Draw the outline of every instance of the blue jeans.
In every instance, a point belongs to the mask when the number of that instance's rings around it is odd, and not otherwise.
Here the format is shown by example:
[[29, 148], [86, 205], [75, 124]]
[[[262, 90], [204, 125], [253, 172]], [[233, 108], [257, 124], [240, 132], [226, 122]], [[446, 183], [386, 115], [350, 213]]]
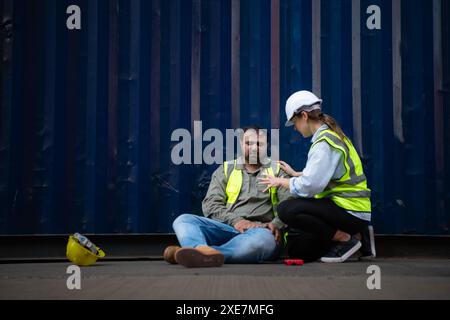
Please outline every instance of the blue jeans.
[[194, 248], [198, 246], [207, 245], [219, 251], [224, 255], [226, 263], [256, 263], [276, 258], [278, 251], [277, 245], [274, 237], [271, 231], [266, 228], [253, 228], [241, 233], [231, 226], [208, 218], [191, 214], [181, 214], [173, 223], [173, 227], [179, 242], [182, 247], [192, 247]]

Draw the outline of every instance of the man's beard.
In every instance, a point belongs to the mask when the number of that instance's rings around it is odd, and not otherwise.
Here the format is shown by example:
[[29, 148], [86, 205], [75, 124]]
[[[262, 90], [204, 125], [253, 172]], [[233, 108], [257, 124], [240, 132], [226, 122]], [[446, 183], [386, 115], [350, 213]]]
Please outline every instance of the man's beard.
[[263, 155], [258, 154], [260, 153], [249, 153], [249, 154], [245, 156], [246, 163], [253, 165], [262, 165], [263, 163], [261, 155], [262, 156], [265, 158], [265, 156]]

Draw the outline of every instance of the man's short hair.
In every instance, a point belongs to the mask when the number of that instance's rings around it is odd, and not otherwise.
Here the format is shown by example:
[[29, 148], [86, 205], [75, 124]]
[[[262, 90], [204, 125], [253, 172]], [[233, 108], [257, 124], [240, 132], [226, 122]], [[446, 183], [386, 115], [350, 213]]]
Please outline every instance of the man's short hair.
[[248, 130], [252, 130], [259, 134], [260, 132], [266, 135], [267, 135], [267, 130], [264, 130], [261, 126], [254, 124], [252, 125], [250, 125], [246, 126], [242, 129], [244, 133], [248, 131]]
[[[253, 130], [257, 135], [262, 134], [266, 137], [266, 140], [267, 144], [270, 144], [270, 137], [267, 133], [267, 129], [263, 129], [261, 126], [254, 124], [253, 125], [249, 125], [242, 128], [242, 130], [244, 133], [248, 131], [249, 130]], [[241, 140], [243, 140], [243, 134], [241, 137]]]

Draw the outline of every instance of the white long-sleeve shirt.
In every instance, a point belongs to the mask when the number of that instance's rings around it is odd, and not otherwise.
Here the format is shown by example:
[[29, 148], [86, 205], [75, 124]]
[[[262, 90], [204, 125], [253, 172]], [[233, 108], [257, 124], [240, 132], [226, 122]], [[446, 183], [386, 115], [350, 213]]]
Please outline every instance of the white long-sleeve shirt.
[[[334, 149], [326, 141], [321, 141], [314, 146], [308, 153], [308, 159], [305, 167], [300, 177], [294, 177], [290, 179], [290, 190], [291, 194], [298, 197], [311, 198], [324, 191], [324, 190], [331, 180], [336, 180], [342, 178], [346, 171], [344, 164], [344, 156], [341, 151]], [[370, 221], [371, 217], [370, 213], [347, 211], [351, 214], [363, 220]], [[320, 132], [329, 128], [325, 123], [316, 131], [311, 140], [313, 144], [318, 138]]]

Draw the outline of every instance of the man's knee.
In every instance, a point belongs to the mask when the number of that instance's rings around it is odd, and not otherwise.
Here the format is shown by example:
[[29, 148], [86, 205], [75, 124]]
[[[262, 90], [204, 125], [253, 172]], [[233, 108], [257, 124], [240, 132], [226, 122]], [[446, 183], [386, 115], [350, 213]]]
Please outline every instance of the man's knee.
[[173, 222], [172, 226], [175, 231], [177, 225], [181, 224], [192, 223], [196, 218], [196, 216], [192, 214], [184, 213], [186, 214], [182, 214], [176, 218]]
[[276, 248], [277, 246], [274, 235], [269, 229], [263, 228], [255, 228], [247, 231], [252, 235], [251, 240], [249, 244], [254, 250], [262, 253], [266, 255], [270, 255]]
[[261, 228], [253, 228], [248, 230], [243, 234], [237, 236], [240, 240], [239, 245], [234, 248], [227, 259], [227, 263], [256, 263], [272, 259], [276, 251], [277, 246], [275, 240], [275, 239], [270, 230]]

